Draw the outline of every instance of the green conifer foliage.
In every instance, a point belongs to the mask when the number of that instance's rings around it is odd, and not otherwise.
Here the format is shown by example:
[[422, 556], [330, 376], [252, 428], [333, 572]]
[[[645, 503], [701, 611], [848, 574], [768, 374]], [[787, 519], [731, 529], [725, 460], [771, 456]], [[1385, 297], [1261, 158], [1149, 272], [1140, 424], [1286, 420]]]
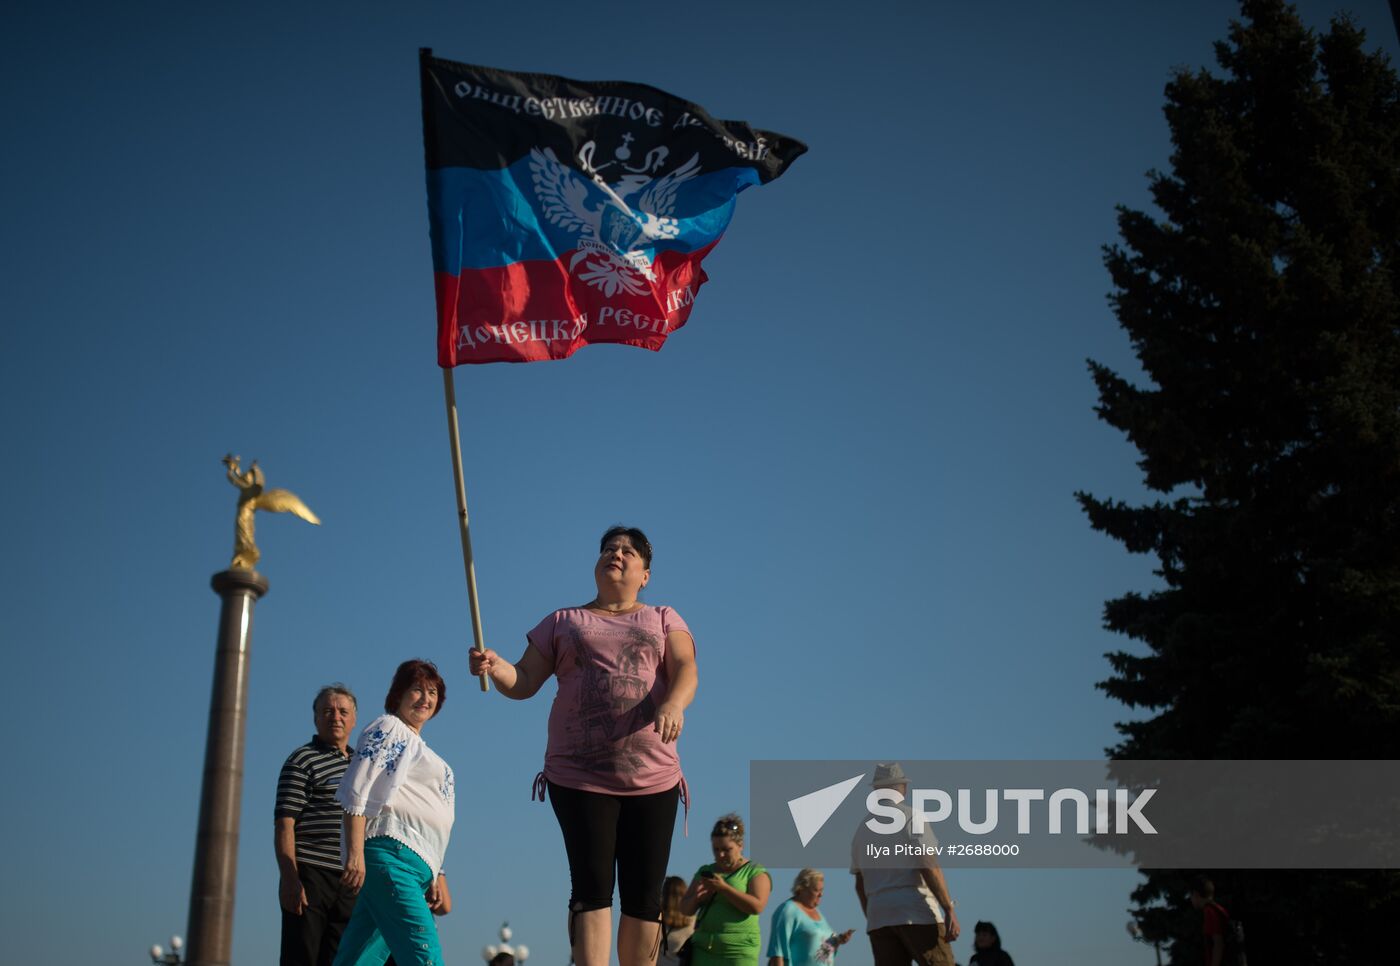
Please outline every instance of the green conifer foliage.
[[[1246, 0], [1226, 42], [1216, 44], [1218, 71], [1178, 71], [1167, 86], [1165, 111], [1174, 145], [1169, 171], [1149, 174], [1157, 215], [1120, 208], [1120, 242], [1105, 249], [1115, 311], [1151, 385], [1136, 386], [1101, 364], [1089, 363], [1099, 394], [1098, 415], [1137, 446], [1145, 484], [1161, 497], [1141, 507], [1078, 493], [1092, 527], [1159, 561], [1160, 588], [1111, 599], [1105, 606], [1105, 626], [1139, 643], [1107, 655], [1114, 673], [1099, 686], [1138, 714], [1118, 726], [1123, 739], [1109, 753], [1120, 758], [1400, 758], [1400, 84], [1386, 56], [1366, 50], [1364, 35], [1344, 18], [1315, 34], [1280, 0]], [[1400, 920], [1400, 878], [1393, 873], [1223, 872], [1214, 875], [1222, 902], [1247, 926], [1251, 962], [1392, 962], [1391, 924]], [[1172, 962], [1200, 964], [1200, 917], [1183, 901], [1189, 874], [1155, 872], [1134, 895], [1147, 936], [1172, 942]]]

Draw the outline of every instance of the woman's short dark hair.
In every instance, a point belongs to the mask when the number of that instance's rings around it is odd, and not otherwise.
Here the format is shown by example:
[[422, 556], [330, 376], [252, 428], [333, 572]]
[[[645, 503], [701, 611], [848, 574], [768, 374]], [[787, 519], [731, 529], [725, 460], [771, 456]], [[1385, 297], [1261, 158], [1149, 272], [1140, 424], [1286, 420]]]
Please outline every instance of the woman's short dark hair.
[[620, 536], [627, 536], [630, 540], [632, 545], [642, 556], [646, 569], [650, 570], [653, 554], [652, 545], [644, 533], [639, 528], [616, 525], [607, 530], [603, 535], [600, 541], [599, 552], [602, 553], [611, 539]]
[[440, 712], [446, 701], [446, 688], [444, 680], [433, 662], [418, 659], [409, 659], [398, 666], [385, 700], [385, 712], [396, 715], [406, 691], [421, 681], [436, 688], [437, 698], [433, 716]]
[[974, 928], [974, 934], [980, 932], [986, 932], [992, 937], [999, 948], [1001, 941], [998, 930], [992, 922], [988, 921], [978, 921]]

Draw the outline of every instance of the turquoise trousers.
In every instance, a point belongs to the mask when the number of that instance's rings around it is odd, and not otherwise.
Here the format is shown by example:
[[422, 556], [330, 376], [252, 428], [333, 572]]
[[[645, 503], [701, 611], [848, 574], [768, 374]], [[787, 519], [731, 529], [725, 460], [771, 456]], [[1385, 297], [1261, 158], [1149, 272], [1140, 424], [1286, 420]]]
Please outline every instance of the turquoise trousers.
[[334, 966], [382, 966], [392, 952], [396, 966], [444, 966], [436, 926], [425, 898], [425, 891], [432, 882], [433, 872], [411, 848], [393, 839], [381, 836], [370, 838], [364, 845], [365, 879], [357, 898], [352, 916], [341, 938]]

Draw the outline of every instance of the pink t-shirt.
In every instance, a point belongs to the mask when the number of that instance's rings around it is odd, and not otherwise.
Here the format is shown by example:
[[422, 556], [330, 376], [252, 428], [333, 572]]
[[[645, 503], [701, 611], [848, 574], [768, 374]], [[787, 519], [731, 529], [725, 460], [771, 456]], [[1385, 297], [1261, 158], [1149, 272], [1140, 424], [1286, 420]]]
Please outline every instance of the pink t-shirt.
[[647, 606], [622, 616], [604, 616], [577, 607], [559, 610], [550, 615], [526, 635], [529, 642], [548, 660], [559, 683], [550, 714], [544, 773], [548, 780], [563, 787], [606, 794], [639, 795], [667, 791], [682, 780], [676, 742], [663, 744], [653, 726], [657, 706], [664, 701], [670, 688], [665, 666], [666, 635], [676, 630], [689, 634], [688, 626], [670, 607]]

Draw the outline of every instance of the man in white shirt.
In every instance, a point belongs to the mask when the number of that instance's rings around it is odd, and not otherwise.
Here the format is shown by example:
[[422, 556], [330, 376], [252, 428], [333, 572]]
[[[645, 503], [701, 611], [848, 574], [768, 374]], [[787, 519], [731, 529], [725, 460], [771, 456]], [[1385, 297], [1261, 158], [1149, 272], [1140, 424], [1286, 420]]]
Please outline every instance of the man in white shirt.
[[[871, 787], [893, 789], [900, 797], [895, 806], [906, 814], [903, 829], [895, 834], [877, 834], [862, 823], [853, 839], [851, 868], [858, 897], [865, 913], [875, 966], [956, 966], [949, 942], [956, 940], [960, 930], [944, 877], [932, 849], [937, 841], [927, 829], [918, 834], [913, 833], [907, 804], [908, 780], [899, 763], [880, 763], [876, 768]], [[888, 847], [900, 843], [923, 848], [906, 852], [908, 864], [916, 866], [903, 868], [882, 867], [873, 859], [871, 845]]]

